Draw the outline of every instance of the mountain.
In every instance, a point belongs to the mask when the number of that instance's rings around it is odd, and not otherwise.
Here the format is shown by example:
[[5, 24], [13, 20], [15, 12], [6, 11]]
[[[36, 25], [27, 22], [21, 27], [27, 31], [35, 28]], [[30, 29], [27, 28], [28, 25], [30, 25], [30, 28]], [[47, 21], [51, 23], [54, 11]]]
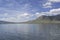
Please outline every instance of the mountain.
[[37, 20], [47, 20], [54, 21], [52, 20], [60, 21], [60, 15], [49, 16], [43, 15], [36, 19]]
[[0, 24], [15, 24], [26, 23], [60, 23], [60, 13], [59, 15], [49, 16], [43, 15], [34, 20], [32, 20], [25, 22], [12, 22], [4, 21], [0, 21]]
[[43, 15], [32, 21], [28, 21], [27, 23], [60, 23], [60, 13], [59, 15], [49, 16]]
[[2, 21], [0, 21], [0, 24], [7, 24], [14, 23], [14, 22]]

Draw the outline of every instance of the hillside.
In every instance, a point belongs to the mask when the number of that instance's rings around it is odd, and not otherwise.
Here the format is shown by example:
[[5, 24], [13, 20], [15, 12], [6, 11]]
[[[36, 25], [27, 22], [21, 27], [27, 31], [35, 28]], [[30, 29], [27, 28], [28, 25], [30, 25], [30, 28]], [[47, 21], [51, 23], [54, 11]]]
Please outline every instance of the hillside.
[[26, 22], [29, 23], [60, 23], [60, 13], [59, 15], [49, 16], [43, 15], [39, 17], [35, 20]]
[[60, 13], [59, 15], [51, 16], [49, 16], [43, 15], [39, 17], [34, 20], [31, 20], [27, 22], [12, 22], [4, 21], [0, 21], [0, 24], [19, 24], [24, 23], [22, 24], [27, 23], [31, 23], [29, 24], [34, 23], [34, 24], [41, 23], [60, 23]]

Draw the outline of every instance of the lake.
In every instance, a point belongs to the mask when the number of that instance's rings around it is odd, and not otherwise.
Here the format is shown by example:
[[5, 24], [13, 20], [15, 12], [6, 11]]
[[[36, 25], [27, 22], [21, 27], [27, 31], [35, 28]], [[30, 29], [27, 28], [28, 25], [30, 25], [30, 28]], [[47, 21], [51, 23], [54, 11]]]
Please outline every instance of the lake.
[[60, 40], [60, 24], [0, 24], [0, 40]]

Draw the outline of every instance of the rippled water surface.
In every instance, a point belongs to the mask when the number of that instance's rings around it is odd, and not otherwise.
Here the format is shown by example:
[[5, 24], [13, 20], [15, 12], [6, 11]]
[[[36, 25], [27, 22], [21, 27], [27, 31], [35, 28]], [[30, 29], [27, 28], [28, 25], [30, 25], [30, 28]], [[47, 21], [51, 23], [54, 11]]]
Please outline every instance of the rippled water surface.
[[60, 24], [0, 24], [0, 40], [60, 40]]

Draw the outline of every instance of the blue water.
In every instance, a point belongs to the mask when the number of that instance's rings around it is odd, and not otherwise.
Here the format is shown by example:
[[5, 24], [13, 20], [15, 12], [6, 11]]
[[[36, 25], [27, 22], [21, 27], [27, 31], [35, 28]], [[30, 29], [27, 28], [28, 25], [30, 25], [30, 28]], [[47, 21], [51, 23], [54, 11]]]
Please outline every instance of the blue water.
[[0, 40], [60, 40], [60, 24], [0, 24]]

